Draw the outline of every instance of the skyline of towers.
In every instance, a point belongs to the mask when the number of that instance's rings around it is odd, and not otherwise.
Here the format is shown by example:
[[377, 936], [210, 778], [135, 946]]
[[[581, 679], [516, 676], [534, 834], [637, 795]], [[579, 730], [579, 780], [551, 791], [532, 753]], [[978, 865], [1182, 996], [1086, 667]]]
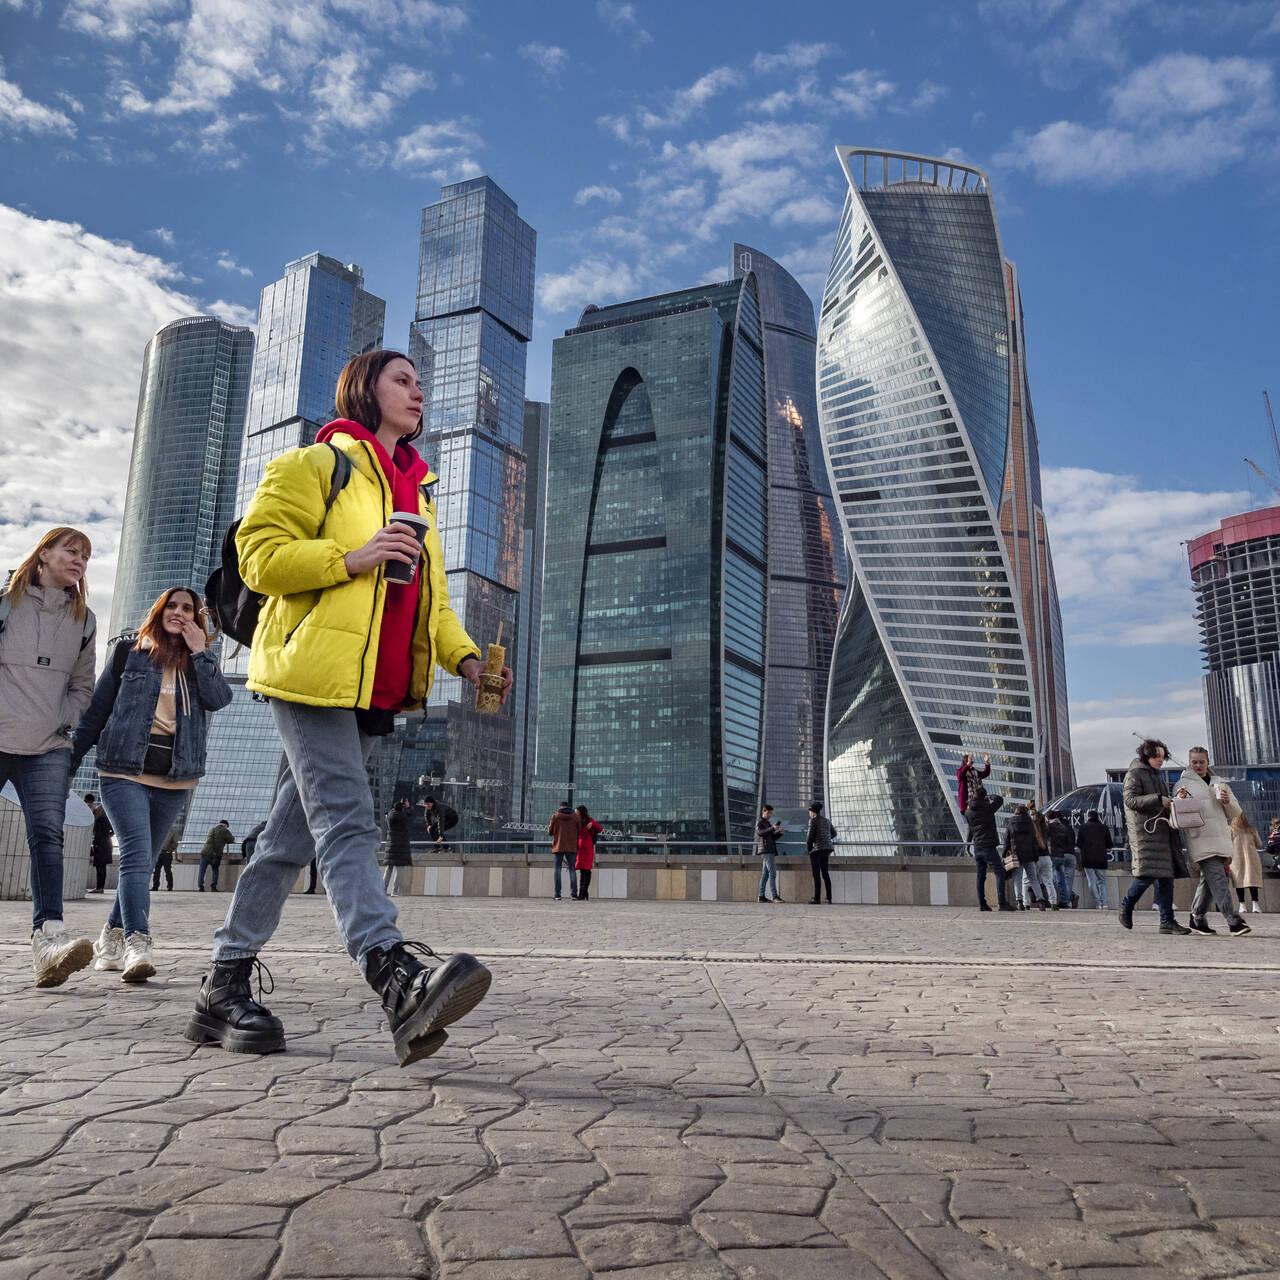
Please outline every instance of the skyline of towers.
[[223, 530], [232, 518], [254, 344], [253, 330], [205, 316], [178, 319], [162, 327], [145, 347], [113, 592], [109, 635], [137, 628], [155, 599], [167, 588], [181, 583], [202, 592], [206, 578], [219, 561]]
[[547, 527], [542, 623], [537, 758], [538, 784], [608, 814], [609, 821], [695, 840], [742, 838], [753, 831], [760, 785], [767, 615], [767, 441], [762, 331], [755, 276], [749, 272], [739, 279], [601, 307], [587, 306], [576, 325], [553, 344]]
[[993, 788], [1012, 805], [1036, 798], [1038, 729], [1024, 623], [998, 521], [1011, 432], [1010, 308], [997, 220], [985, 173], [955, 162], [886, 151], [837, 147], [847, 191], [820, 313], [818, 368], [820, 425], [849, 556], [852, 582], [841, 617], [829, 699], [828, 782], [831, 819], [847, 838], [893, 842], [962, 839], [955, 773], [964, 752], [991, 753]]
[[1189, 568], [1196, 598], [1196, 617], [1201, 635], [1200, 646], [1205, 670], [1202, 681], [1209, 750], [1214, 765], [1258, 766], [1280, 764], [1280, 506], [1246, 512], [1223, 519], [1217, 528], [1190, 540], [1187, 546]]
[[[314, 443], [317, 431], [335, 416], [334, 400], [339, 372], [351, 357], [382, 345], [385, 300], [365, 290], [362, 268], [316, 252], [287, 263], [281, 276], [261, 289], [258, 319], [258, 343], [254, 355], [234, 511], [217, 535], [219, 544], [227, 523], [242, 516], [270, 460], [290, 449]], [[224, 817], [239, 840], [270, 811], [281, 747], [269, 708], [246, 689], [248, 650], [224, 642], [221, 665], [233, 691], [233, 702], [210, 720], [206, 776], [194, 794], [185, 829], [199, 835]]]
[[826, 699], [839, 605], [847, 579], [844, 549], [833, 518], [833, 501], [818, 429], [815, 371], [817, 334], [812, 299], [783, 267], [759, 250], [735, 242], [732, 252], [734, 277], [754, 273], [760, 298], [764, 348], [768, 442], [768, 588], [769, 604], [762, 800], [774, 804], [777, 819], [786, 823], [804, 822], [810, 802], [823, 799]]

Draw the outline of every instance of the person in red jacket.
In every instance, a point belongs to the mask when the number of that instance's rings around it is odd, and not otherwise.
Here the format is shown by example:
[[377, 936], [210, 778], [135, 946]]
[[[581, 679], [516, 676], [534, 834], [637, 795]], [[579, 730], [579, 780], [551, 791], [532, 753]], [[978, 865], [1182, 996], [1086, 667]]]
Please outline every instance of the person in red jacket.
[[603, 831], [602, 825], [591, 818], [585, 805], [578, 805], [576, 810], [580, 823], [575, 864], [578, 875], [578, 892], [574, 895], [576, 900], [585, 901], [589, 898], [589, 889], [594, 861], [595, 837]]
[[970, 799], [978, 782], [988, 777], [991, 771], [990, 756], [984, 753], [983, 759], [984, 765], [980, 770], [975, 766], [973, 753], [965, 753], [957, 772], [959, 808], [962, 814], [966, 811]]

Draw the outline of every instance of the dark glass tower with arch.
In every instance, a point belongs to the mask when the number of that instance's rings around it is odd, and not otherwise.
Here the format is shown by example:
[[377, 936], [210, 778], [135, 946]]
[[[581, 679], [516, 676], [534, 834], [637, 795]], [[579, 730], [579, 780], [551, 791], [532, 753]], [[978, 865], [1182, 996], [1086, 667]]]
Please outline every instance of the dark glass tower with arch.
[[554, 343], [536, 782], [548, 804], [568, 794], [628, 830], [674, 832], [694, 841], [749, 837], [759, 796], [767, 624], [767, 450], [762, 333], [756, 279], [749, 273], [740, 279], [583, 312], [579, 325]]
[[205, 315], [175, 320], [158, 331], [145, 349], [112, 605], [111, 635], [137, 627], [154, 600], [169, 586], [184, 585], [200, 590], [219, 559], [223, 531], [233, 518], [254, 341], [252, 331]]
[[991, 786], [1011, 805], [1035, 798], [1040, 730], [1020, 592], [1010, 565], [998, 515], [1009, 452], [1011, 413], [1010, 311], [999, 231], [986, 176], [978, 170], [941, 159], [838, 147], [848, 189], [819, 318], [817, 373], [821, 430], [853, 579], [841, 616], [828, 699], [828, 794], [832, 819], [845, 838], [892, 842], [957, 840], [963, 834], [954, 775], [964, 751], [991, 753]]

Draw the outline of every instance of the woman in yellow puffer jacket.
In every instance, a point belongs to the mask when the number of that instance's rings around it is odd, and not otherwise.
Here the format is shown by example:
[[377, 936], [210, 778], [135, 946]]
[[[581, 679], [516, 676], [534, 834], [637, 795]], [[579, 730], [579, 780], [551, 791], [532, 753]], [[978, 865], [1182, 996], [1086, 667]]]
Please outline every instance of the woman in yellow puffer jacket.
[[[382, 350], [358, 356], [341, 372], [335, 400], [340, 417], [320, 432], [316, 444], [272, 459], [236, 535], [241, 575], [265, 599], [251, 648], [248, 687], [268, 698], [286, 756], [270, 818], [237, 885], [225, 921], [215, 934], [213, 961], [186, 1029], [187, 1039], [242, 1052], [274, 1052], [285, 1048], [282, 1023], [251, 996], [250, 981], [259, 952], [272, 935], [300, 870], [315, 856], [344, 942], [383, 1003], [401, 1066], [436, 1052], [448, 1037], [445, 1028], [476, 1006], [490, 987], [490, 971], [465, 952], [442, 959], [428, 948], [404, 942], [375, 860], [380, 838], [365, 763], [379, 736], [390, 732], [396, 711], [423, 706], [436, 664], [478, 686], [482, 667], [476, 646], [449, 605], [442, 549], [429, 490], [436, 480], [409, 442], [420, 433], [423, 398], [415, 366], [400, 353]], [[336, 448], [350, 461], [350, 476], [326, 514]], [[393, 521], [397, 511], [426, 522], [422, 546], [410, 525]], [[389, 580], [390, 564], [413, 566], [410, 583]], [[436, 958], [435, 968], [424, 966], [409, 948]], [[513, 677], [505, 669], [505, 698]]]

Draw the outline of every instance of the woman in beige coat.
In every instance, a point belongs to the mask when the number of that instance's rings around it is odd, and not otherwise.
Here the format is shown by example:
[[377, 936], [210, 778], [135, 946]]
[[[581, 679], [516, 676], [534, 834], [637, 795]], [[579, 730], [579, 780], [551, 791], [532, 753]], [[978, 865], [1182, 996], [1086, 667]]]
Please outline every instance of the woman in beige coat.
[[1211, 895], [1225, 919], [1230, 933], [1236, 937], [1250, 932], [1249, 926], [1237, 912], [1228, 874], [1228, 866], [1233, 853], [1232, 835], [1228, 824], [1242, 813], [1228, 785], [1213, 776], [1207, 749], [1193, 746], [1188, 753], [1188, 764], [1175, 789], [1176, 796], [1195, 800], [1203, 819], [1203, 826], [1184, 828], [1189, 858], [1199, 872], [1199, 879], [1192, 902], [1190, 924], [1192, 931], [1199, 934], [1215, 934], [1205, 919]]
[[1262, 870], [1259, 849], [1262, 839], [1243, 812], [1230, 823], [1234, 850], [1230, 870], [1230, 874], [1238, 895], [1241, 909], [1245, 906], [1245, 890], [1250, 890], [1253, 912], [1260, 912], [1259, 891], [1262, 880]]

